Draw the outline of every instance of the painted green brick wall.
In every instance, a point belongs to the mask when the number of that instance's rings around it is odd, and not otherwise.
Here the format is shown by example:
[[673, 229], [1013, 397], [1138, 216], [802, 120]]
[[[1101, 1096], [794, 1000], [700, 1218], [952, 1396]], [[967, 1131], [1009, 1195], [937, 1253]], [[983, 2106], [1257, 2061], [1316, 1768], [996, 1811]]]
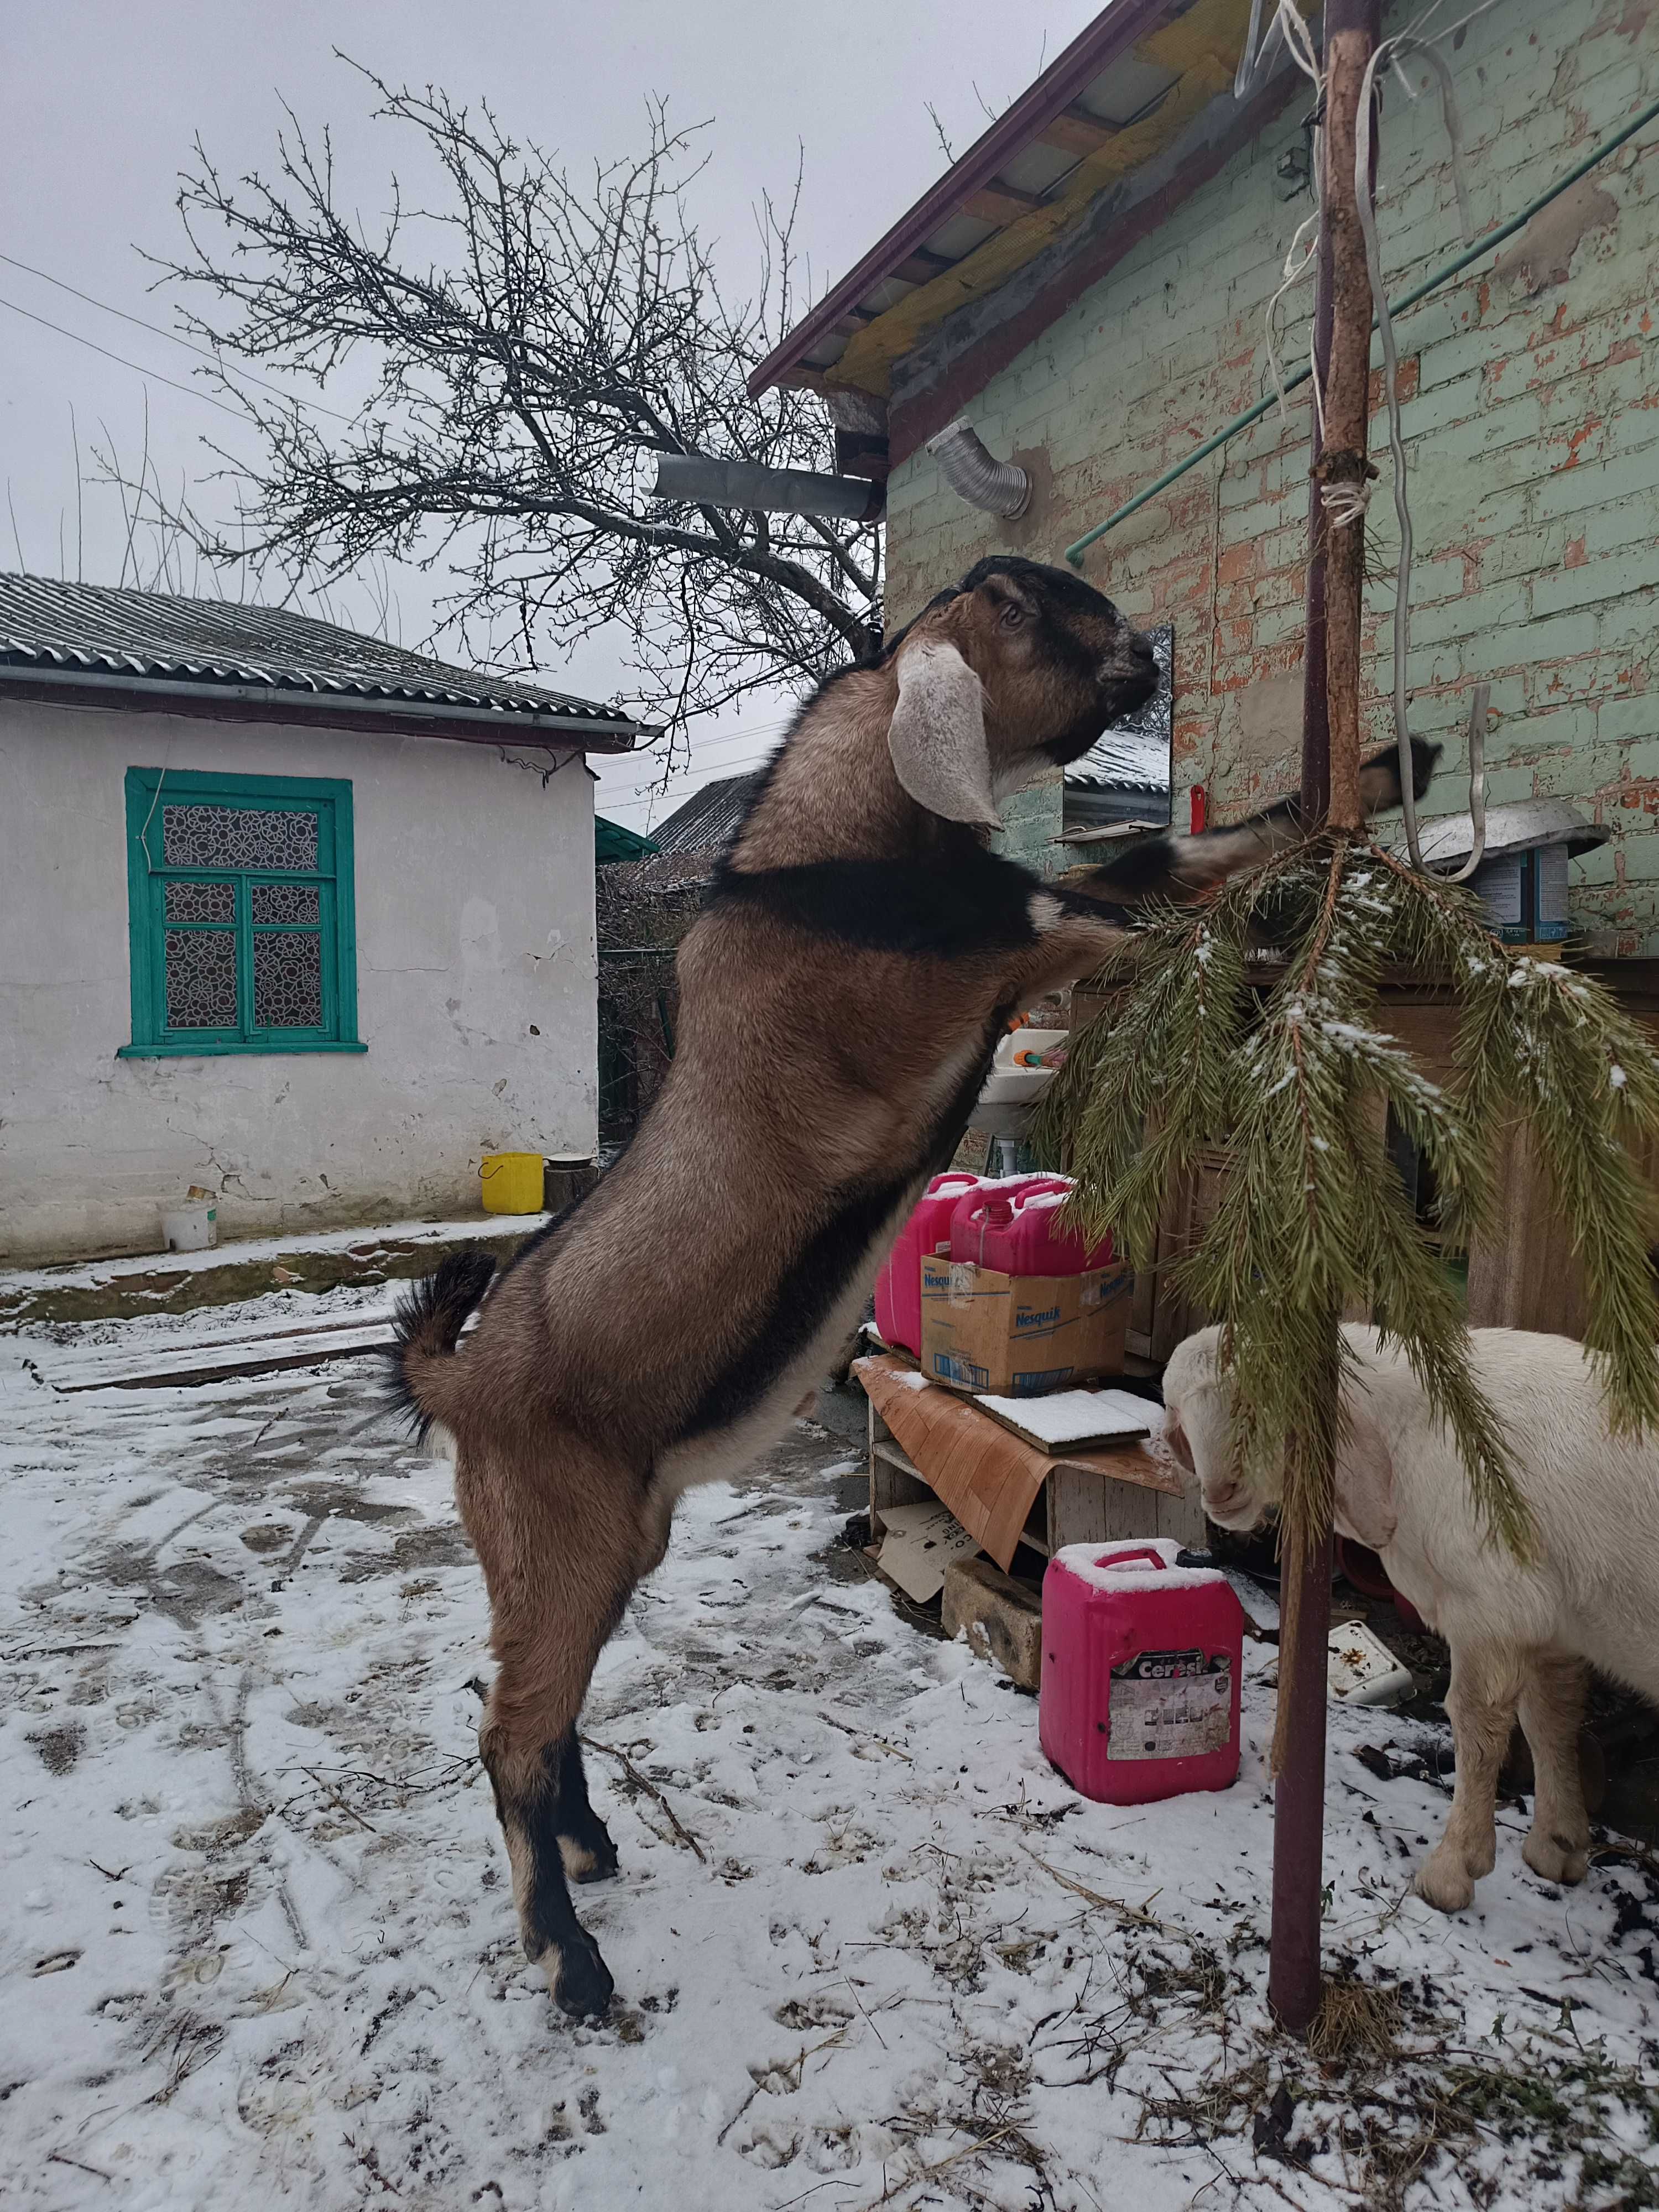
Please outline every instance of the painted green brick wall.
[[[1431, 811], [1468, 806], [1462, 736], [1473, 683], [1492, 682], [1491, 796], [1566, 793], [1615, 829], [1611, 844], [1575, 865], [1575, 920], [1606, 952], [1659, 952], [1659, 125], [1605, 164], [1492, 264], [1434, 296], [1399, 325], [1418, 561], [1413, 593], [1413, 726], [1449, 744]], [[923, 452], [901, 465], [890, 484], [890, 592], [896, 619], [1000, 544], [1048, 558], [1267, 388], [1261, 313], [1307, 199], [1281, 200], [1273, 167], [1299, 136], [1300, 106], [1075, 303], [965, 410], [995, 452], [1039, 451], [1054, 471], [1030, 517], [1007, 526], [964, 507]], [[1176, 818], [1185, 820], [1186, 787], [1203, 782], [1223, 820], [1293, 786], [1298, 735], [1309, 397], [1293, 398], [1288, 428], [1269, 417], [1094, 548], [1085, 573], [1138, 617], [1176, 626]], [[1647, 0], [1508, 0], [1468, 30], [1455, 58], [1476, 224], [1494, 225], [1533, 198], [1659, 89], [1659, 8]], [[1382, 220], [1389, 289], [1396, 293], [1459, 247], [1438, 100], [1408, 102], [1391, 86], [1383, 128]], [[1026, 793], [1008, 842], [1025, 858], [1057, 858], [1058, 791]], [[1385, 742], [1391, 580], [1368, 589], [1375, 738]], [[1370, 533], [1376, 567], [1391, 569], [1396, 548], [1385, 453]], [[1306, 356], [1308, 287], [1285, 337], [1287, 359]]]

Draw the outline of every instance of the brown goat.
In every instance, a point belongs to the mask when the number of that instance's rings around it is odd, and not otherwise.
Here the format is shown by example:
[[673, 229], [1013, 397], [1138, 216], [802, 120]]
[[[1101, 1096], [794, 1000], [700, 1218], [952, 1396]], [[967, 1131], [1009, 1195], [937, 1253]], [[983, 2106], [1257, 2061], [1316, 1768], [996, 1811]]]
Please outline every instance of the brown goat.
[[[565, 1885], [614, 1872], [616, 1850], [588, 1800], [575, 1728], [592, 1668], [637, 1583], [664, 1555], [676, 1498], [690, 1484], [732, 1475], [775, 1441], [860, 1314], [879, 1261], [927, 1178], [950, 1160], [1010, 1014], [1097, 967], [1127, 926], [1122, 900], [1198, 889], [1297, 834], [1294, 803], [1210, 838], [1161, 837], [1082, 890], [1052, 887], [985, 848], [1000, 796], [1082, 753], [1110, 720], [1143, 703], [1156, 684], [1152, 648], [1102, 595], [1068, 573], [1010, 556], [984, 561], [890, 645], [881, 659], [830, 678], [805, 705], [760, 788], [702, 913], [679, 947], [680, 1024], [672, 1071], [640, 1134], [592, 1193], [529, 1243], [495, 1288], [464, 1350], [457, 1341], [491, 1277], [487, 1258], [457, 1255], [412, 1297], [399, 1319], [402, 1387], [417, 1418], [453, 1439], [459, 1508], [487, 1577], [498, 1670], [480, 1733], [504, 1831], [526, 1948], [568, 2012], [603, 2013], [613, 1983]], [[1374, 800], [1398, 799], [1388, 767], [1369, 775]]]

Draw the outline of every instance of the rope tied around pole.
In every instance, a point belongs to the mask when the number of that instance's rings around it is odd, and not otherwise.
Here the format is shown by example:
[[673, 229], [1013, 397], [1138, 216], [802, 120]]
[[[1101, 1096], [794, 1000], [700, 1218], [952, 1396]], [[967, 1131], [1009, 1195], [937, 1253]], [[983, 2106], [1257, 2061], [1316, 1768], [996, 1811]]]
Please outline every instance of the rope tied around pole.
[[1377, 468], [1365, 457], [1350, 451], [1327, 451], [1313, 471], [1322, 512], [1332, 529], [1346, 528], [1365, 518], [1379, 474]]

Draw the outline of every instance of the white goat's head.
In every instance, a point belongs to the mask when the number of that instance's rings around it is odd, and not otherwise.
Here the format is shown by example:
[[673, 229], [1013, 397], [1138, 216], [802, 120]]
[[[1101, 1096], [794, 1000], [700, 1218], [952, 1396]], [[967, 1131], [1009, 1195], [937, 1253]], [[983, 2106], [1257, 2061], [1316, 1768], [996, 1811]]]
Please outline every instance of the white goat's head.
[[[1180, 1466], [1197, 1486], [1207, 1519], [1222, 1528], [1240, 1532], [1255, 1528], [1282, 1500], [1282, 1468], [1275, 1459], [1247, 1469], [1235, 1439], [1231, 1384], [1219, 1369], [1220, 1328], [1212, 1326], [1186, 1339], [1173, 1352], [1162, 1380], [1167, 1420], [1164, 1439]], [[1335, 1464], [1335, 1524], [1339, 1531], [1380, 1551], [1393, 1539], [1395, 1525], [1393, 1464], [1386, 1438], [1364, 1391], [1344, 1384], [1342, 1424]]]

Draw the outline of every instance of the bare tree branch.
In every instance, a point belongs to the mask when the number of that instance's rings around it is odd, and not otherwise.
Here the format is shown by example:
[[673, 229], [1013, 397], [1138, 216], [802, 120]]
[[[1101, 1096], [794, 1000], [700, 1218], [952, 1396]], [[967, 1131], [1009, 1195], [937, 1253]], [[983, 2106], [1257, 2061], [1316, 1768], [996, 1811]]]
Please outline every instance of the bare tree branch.
[[[351, 64], [377, 97], [374, 118], [410, 136], [422, 197], [392, 176], [387, 212], [372, 222], [337, 200], [330, 134], [312, 140], [289, 109], [271, 173], [226, 180], [198, 141], [179, 198], [187, 252], [158, 268], [204, 303], [184, 324], [227, 363], [216, 382], [246, 419], [258, 457], [215, 449], [238, 489], [234, 528], [189, 527], [213, 560], [276, 570], [315, 591], [366, 563], [398, 559], [451, 572], [441, 624], [485, 665], [537, 668], [601, 629], [623, 641], [644, 715], [666, 722], [672, 750], [692, 719], [757, 689], [811, 682], [881, 638], [881, 533], [873, 526], [656, 503], [647, 498], [654, 454], [697, 452], [777, 468], [833, 468], [833, 434], [817, 397], [799, 391], [748, 397], [745, 375], [796, 318], [792, 238], [800, 179], [783, 211], [769, 198], [757, 211], [762, 264], [753, 298], [729, 301], [688, 210], [699, 167], [698, 132], [671, 127], [664, 102], [649, 102], [644, 150], [576, 179], [535, 146], [515, 144], [486, 105], [470, 111], [441, 90], [393, 86]], [[273, 366], [297, 387], [289, 402], [237, 378], [233, 362]], [[307, 384], [351, 401], [352, 422], [319, 420], [298, 394]]]

